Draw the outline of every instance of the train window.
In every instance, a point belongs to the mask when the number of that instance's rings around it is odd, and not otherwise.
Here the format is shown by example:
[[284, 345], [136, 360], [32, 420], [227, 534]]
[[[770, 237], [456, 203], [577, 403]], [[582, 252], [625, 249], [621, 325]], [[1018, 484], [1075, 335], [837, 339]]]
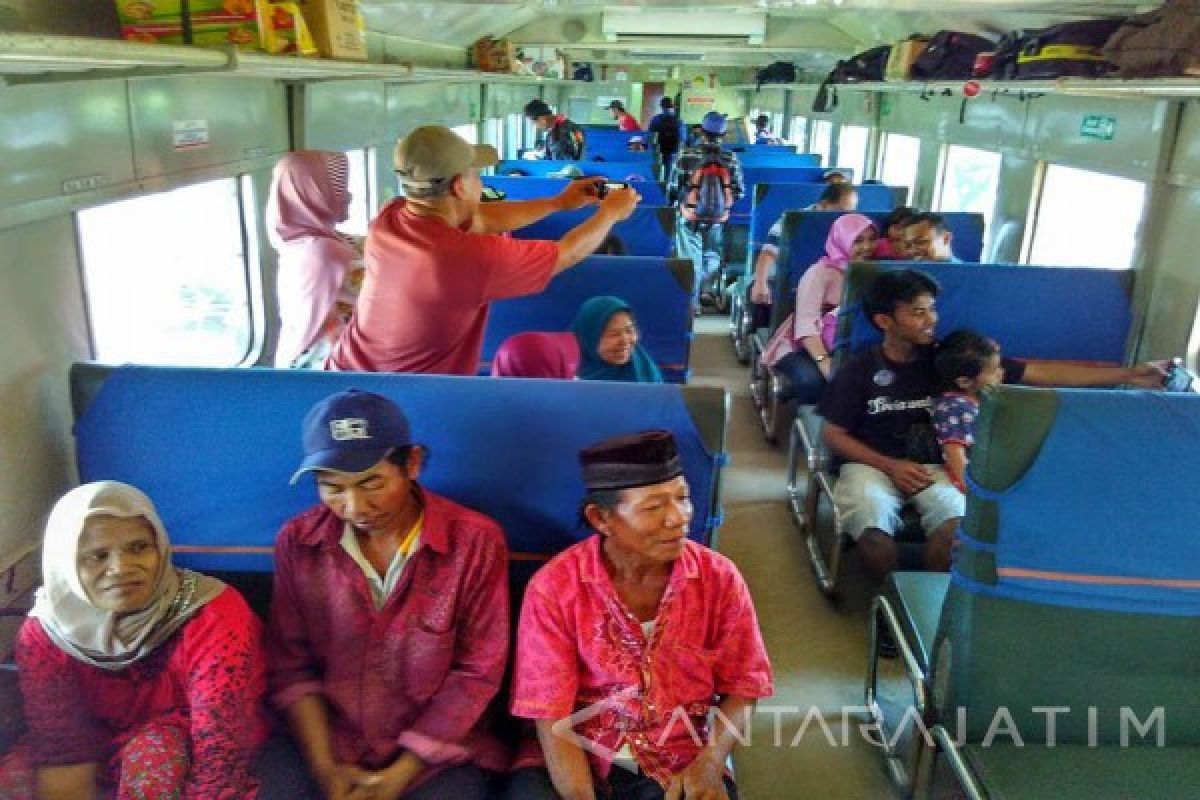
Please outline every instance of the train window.
[[893, 133], [885, 133], [883, 137], [878, 175], [884, 184], [888, 186], [907, 187], [910, 201], [914, 195], [920, 154], [920, 140], [916, 137]]
[[838, 162], [836, 166], [852, 169], [856, 180], [860, 181], [866, 177], [866, 160], [870, 129], [861, 126], [843, 125], [840, 131], [838, 141]]
[[500, 119], [489, 119], [484, 122], [484, 142], [496, 148], [497, 152], [502, 158], [504, 153], [505, 127], [504, 121]]
[[1138, 181], [1048, 163], [1045, 169], [1028, 262], [1039, 265], [1086, 266], [1125, 269], [1131, 266], [1140, 222], [1146, 198], [1146, 185]]
[[473, 145], [478, 144], [479, 134], [478, 125], [474, 123], [464, 124], [450, 128], [457, 134], [469, 143]]
[[508, 114], [505, 120], [506, 134], [505, 138], [506, 146], [506, 150], [503, 155], [510, 159], [518, 157], [518, 150], [524, 146], [522, 138], [524, 123], [524, 119], [521, 113]]
[[788, 143], [797, 146], [800, 152], [803, 152], [807, 146], [808, 129], [807, 118], [800, 116], [794, 116], [791, 121]]
[[370, 159], [367, 149], [346, 151], [349, 165], [349, 190], [351, 194], [351, 203], [347, 220], [338, 226], [338, 230], [344, 233], [357, 236], [365, 236], [372, 213], [373, 189], [369, 177], [373, 172], [367, 167]]
[[939, 196], [936, 208], [941, 211], [958, 211], [977, 212], [983, 214], [986, 225], [990, 225], [996, 199], [1002, 158], [998, 153], [961, 146], [951, 145], [946, 148], [941, 175]]
[[826, 120], [816, 120], [812, 122], [811, 138], [809, 152], [819, 155], [823, 165], [830, 165], [830, 158], [832, 150], [833, 128], [833, 123]]
[[238, 181], [231, 178], [189, 186], [162, 193], [123, 200], [77, 213], [77, 219], [87, 305], [95, 358], [106, 362], [203, 366], [233, 366], [243, 362], [249, 354], [252, 338], [247, 262]]

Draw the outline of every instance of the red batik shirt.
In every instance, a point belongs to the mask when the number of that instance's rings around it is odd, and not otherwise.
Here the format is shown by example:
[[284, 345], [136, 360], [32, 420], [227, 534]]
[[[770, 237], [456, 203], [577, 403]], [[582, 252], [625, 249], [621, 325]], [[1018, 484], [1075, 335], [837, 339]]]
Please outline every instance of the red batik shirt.
[[414, 785], [430, 778], [441, 768], [470, 761], [489, 769], [502, 769], [507, 765], [502, 746], [484, 731], [481, 717], [502, 683], [509, 641], [506, 541], [494, 520], [421, 489], [424, 519], [420, 542], [382, 608], [376, 609], [364, 572], [340, 544], [345, 524], [324, 506], [315, 507], [286, 522], [275, 543], [275, 579], [268, 631], [268, 658], [272, 696], [277, 707], [286, 708], [307, 694], [320, 694], [328, 705], [334, 754], [339, 761], [374, 769], [384, 768], [408, 749], [428, 765]]
[[108, 763], [136, 732], [151, 721], [179, 726], [188, 736], [190, 753], [162, 754], [166, 757], [191, 757], [181, 797], [185, 800], [250, 800], [258, 796], [258, 784], [250, 774], [251, 759], [267, 735], [261, 704], [265, 690], [264, 658], [261, 648], [261, 624], [235, 589], [227, 588], [205, 606], [162, 646], [123, 670], [108, 671], [77, 660], [55, 645], [36, 618], [25, 621], [15, 649], [29, 733], [23, 745], [33, 768], [84, 763]]
[[525, 595], [518, 632], [512, 706], [515, 716], [553, 721], [577, 713], [572, 731], [599, 747], [585, 746], [597, 777], [607, 777], [612, 754], [628, 743], [641, 769], [663, 785], [692, 762], [708, 739], [708, 711], [725, 695], [759, 699], [772, 695], [772, 673], [747, 587], [731, 560], [690, 540], [675, 564], [656, 616], [654, 630], [647, 642], [639, 622], [619, 599], [601, 556], [601, 537], [595, 535], [558, 555], [532, 578]]

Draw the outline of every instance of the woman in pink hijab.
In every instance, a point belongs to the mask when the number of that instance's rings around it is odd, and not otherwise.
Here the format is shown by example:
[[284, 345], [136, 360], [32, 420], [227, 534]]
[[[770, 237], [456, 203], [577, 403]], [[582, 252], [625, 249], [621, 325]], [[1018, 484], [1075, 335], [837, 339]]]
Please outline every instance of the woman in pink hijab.
[[275, 367], [321, 367], [342, 326], [337, 307], [339, 296], [351, 275], [354, 261], [359, 257], [350, 239], [337, 231], [335, 226], [348, 218], [351, 197], [348, 188], [348, 160], [344, 153], [325, 151], [299, 151], [286, 154], [275, 167], [267, 208], [267, 224], [270, 240], [278, 255], [277, 290], [281, 327], [275, 354]]
[[560, 333], [527, 332], [514, 335], [505, 340], [496, 351], [492, 361], [491, 375], [498, 377], [548, 378], [570, 380], [575, 378], [580, 358], [579, 348], [574, 335], [570, 332]]
[[770, 340], [763, 355], [763, 362], [773, 372], [786, 375], [790, 380], [792, 397], [802, 404], [815, 403], [831, 375], [832, 369], [830, 360], [835, 338], [838, 308], [841, 302], [845, 268], [850, 262], [869, 259], [876, 243], [877, 231], [870, 219], [860, 214], [851, 213], [840, 216], [833, 224], [826, 242], [826, 254], [806, 271], [797, 286], [795, 310], [782, 323]]

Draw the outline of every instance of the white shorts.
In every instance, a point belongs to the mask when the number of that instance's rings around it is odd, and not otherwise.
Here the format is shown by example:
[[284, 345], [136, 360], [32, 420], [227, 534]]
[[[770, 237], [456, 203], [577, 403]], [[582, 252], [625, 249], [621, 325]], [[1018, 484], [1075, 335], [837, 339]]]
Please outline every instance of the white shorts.
[[832, 494], [840, 530], [857, 541], [867, 529], [876, 528], [893, 537], [900, 525], [900, 511], [907, 502], [912, 502], [920, 514], [921, 524], [926, 536], [949, 520], [962, 517], [965, 512], [965, 497], [949, 481], [941, 465], [925, 465], [934, 476], [935, 482], [923, 491], [906, 499], [884, 473], [870, 466], [859, 463], [847, 463], [842, 466]]

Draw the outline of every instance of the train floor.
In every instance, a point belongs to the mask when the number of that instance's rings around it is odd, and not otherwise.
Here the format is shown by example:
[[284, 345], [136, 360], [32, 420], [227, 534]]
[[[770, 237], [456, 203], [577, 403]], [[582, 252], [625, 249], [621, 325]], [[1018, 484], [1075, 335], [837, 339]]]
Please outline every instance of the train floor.
[[[725, 521], [720, 531], [718, 549], [738, 564], [750, 587], [775, 673], [775, 696], [759, 705], [748, 746], [739, 747], [734, 759], [740, 793], [745, 800], [891, 800], [900, 796], [886, 777], [880, 752], [861, 734], [867, 620], [872, 592], [851, 552], [843, 568], [839, 600], [831, 602], [817, 588], [803, 540], [788, 511], [785, 487], [785, 449], [765, 442], [748, 388], [749, 368], [737, 362], [728, 333], [728, 317], [706, 316], [697, 319], [692, 352], [693, 384], [722, 386], [732, 393], [728, 447], [731, 460], [724, 473]], [[903, 709], [907, 692], [893, 662], [884, 664], [882, 693], [885, 709]]]

